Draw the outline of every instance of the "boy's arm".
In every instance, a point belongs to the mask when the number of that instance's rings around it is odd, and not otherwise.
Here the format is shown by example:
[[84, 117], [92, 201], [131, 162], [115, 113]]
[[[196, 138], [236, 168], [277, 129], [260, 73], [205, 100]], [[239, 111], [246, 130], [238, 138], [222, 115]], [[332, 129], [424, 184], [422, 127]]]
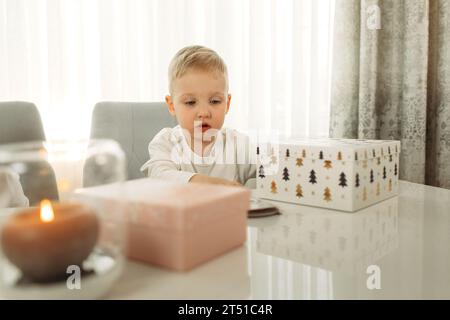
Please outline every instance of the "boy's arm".
[[174, 143], [170, 139], [171, 129], [164, 129], [156, 135], [149, 145], [149, 152], [150, 160], [145, 163], [141, 168], [141, 171], [147, 170], [148, 174], [148, 177], [173, 181], [184, 182], [188, 182], [196, 174], [192, 172], [181, 171], [179, 166], [172, 157], [172, 153], [176, 147]]
[[150, 160], [141, 167], [141, 171], [148, 170], [148, 177], [173, 181], [184, 182], [191, 182], [217, 184], [236, 186], [241, 186], [241, 184], [237, 182], [186, 171], [181, 171], [177, 159], [173, 159], [172, 155], [176, 156], [176, 144], [170, 140], [170, 129], [164, 129], [149, 143], [149, 150]]
[[242, 186], [239, 182], [213, 177], [201, 174], [194, 174], [196, 175], [192, 176], [189, 182], [200, 183], [219, 184], [223, 185], [236, 186]]

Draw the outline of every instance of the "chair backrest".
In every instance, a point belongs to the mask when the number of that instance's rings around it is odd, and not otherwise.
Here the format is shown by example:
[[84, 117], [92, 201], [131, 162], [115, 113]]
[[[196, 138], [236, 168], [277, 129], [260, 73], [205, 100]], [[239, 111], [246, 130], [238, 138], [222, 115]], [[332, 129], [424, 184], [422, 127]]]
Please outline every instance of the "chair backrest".
[[91, 139], [112, 139], [118, 142], [126, 154], [127, 160], [127, 175], [129, 180], [141, 178], [147, 175], [140, 171], [140, 167], [149, 159], [148, 148], [148, 144], [159, 131], [166, 127], [173, 127], [177, 125], [176, 119], [170, 115], [164, 102], [145, 103], [131, 102], [100, 102], [95, 105], [92, 118], [91, 135]]
[[45, 136], [41, 119], [38, 109], [33, 103], [17, 101], [11, 102], [0, 102], [0, 144], [4, 144], [33, 141], [45, 141]]
[[[0, 102], [0, 146], [16, 143], [36, 141], [45, 141], [45, 135], [40, 115], [38, 109], [33, 103], [17, 101], [11, 102]], [[35, 205], [41, 200], [45, 198], [52, 200], [59, 200], [58, 192], [54, 170], [47, 161], [40, 161], [38, 162], [29, 162], [26, 167], [18, 166], [22, 170], [17, 172], [20, 177], [20, 181], [25, 195], [29, 200], [30, 205]], [[0, 163], [0, 165], [8, 166], [10, 164], [4, 163]]]

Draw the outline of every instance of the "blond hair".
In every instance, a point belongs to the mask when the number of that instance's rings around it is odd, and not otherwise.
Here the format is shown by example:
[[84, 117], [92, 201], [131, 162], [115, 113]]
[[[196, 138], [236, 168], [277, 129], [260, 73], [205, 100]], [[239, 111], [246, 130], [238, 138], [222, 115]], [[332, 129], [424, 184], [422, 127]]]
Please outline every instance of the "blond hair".
[[223, 59], [213, 50], [203, 46], [196, 45], [185, 47], [179, 50], [172, 59], [168, 69], [169, 83], [169, 89], [172, 94], [172, 86], [174, 80], [181, 77], [186, 74], [187, 71], [193, 69], [197, 69], [210, 72], [217, 72], [224, 75], [226, 83], [226, 90], [228, 90], [228, 74], [227, 67]]

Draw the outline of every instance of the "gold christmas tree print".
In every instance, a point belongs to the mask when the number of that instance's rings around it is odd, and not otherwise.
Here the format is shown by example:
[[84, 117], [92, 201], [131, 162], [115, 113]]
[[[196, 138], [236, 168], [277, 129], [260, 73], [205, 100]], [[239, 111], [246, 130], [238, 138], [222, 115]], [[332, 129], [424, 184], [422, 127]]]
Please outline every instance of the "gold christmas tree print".
[[337, 155], [337, 160], [342, 160], [342, 153], [339, 151]]
[[272, 181], [271, 184], [271, 192], [275, 194], [277, 193], [277, 187], [275, 181]]
[[271, 162], [272, 164], [276, 164], [277, 160], [277, 157], [273, 154], [271, 157]]
[[325, 160], [324, 163], [324, 167], [327, 169], [331, 169], [332, 167], [332, 162], [329, 160]]
[[296, 161], [296, 166], [300, 167], [303, 166], [303, 159], [301, 158], [297, 158]]
[[328, 202], [332, 200], [331, 197], [331, 192], [329, 188], [327, 186], [324, 191], [324, 200]]
[[376, 195], [379, 196], [380, 194], [380, 185], [381, 184], [377, 183], [376, 190]]
[[297, 184], [296, 189], [296, 196], [299, 198], [303, 197], [303, 192], [300, 184]]
[[363, 201], [366, 201], [367, 199], [367, 191], [365, 186], [363, 189], [363, 196], [362, 197]]
[[306, 152], [304, 148], [302, 151], [302, 157], [305, 158], [306, 156]]

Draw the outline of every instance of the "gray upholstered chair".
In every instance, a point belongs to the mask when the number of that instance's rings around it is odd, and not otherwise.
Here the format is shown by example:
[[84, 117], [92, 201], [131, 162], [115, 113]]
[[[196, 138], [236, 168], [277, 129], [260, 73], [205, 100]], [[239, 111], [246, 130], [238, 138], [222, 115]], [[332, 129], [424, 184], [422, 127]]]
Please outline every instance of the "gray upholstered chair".
[[[140, 171], [141, 166], [149, 159], [148, 148], [148, 144], [157, 133], [165, 127], [173, 127], [177, 125], [176, 119], [170, 115], [164, 102], [145, 103], [129, 102], [101, 102], [96, 104], [93, 111], [91, 131], [91, 139], [111, 139], [117, 141], [124, 151], [127, 159], [127, 178], [130, 180], [144, 177], [147, 175]], [[85, 173], [87, 168], [85, 165]]]
[[[45, 141], [45, 136], [41, 119], [39, 112], [35, 105], [31, 103], [18, 101], [11, 102], [0, 102], [0, 148], [6, 148], [13, 143], [28, 142], [34, 141], [39, 142]], [[23, 190], [29, 201], [30, 205], [36, 205], [42, 198], [47, 198], [51, 200], [58, 200], [58, 194], [56, 181], [53, 169], [48, 162], [41, 161], [27, 163], [27, 166], [15, 166], [23, 169], [18, 173]], [[0, 166], [9, 166], [9, 163], [0, 163]]]

